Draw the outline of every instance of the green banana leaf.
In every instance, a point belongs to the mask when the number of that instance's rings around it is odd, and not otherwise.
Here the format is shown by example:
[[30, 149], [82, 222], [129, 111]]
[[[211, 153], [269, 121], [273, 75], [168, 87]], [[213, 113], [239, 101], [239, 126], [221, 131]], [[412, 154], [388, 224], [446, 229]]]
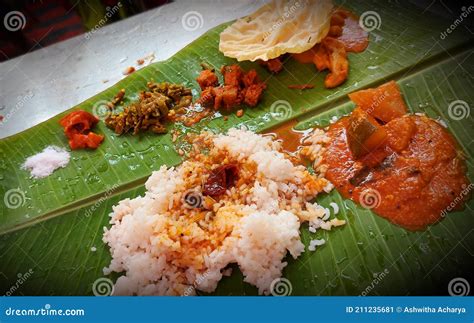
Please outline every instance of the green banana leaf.
[[[117, 136], [101, 122], [96, 128], [107, 138], [96, 151], [73, 151], [69, 165], [44, 179], [32, 179], [21, 166], [27, 157], [39, 152], [49, 144], [67, 148], [67, 141], [57, 121], [70, 111], [79, 108], [90, 111], [101, 102], [110, 100], [122, 87], [126, 89], [126, 103], [134, 100], [150, 79], [184, 84], [199, 93], [195, 80], [200, 70], [199, 64], [204, 61], [216, 67], [236, 62], [218, 52], [219, 33], [229, 24], [224, 24], [211, 30], [166, 61], [154, 63], [134, 73], [105, 91], [61, 114], [30, 129], [0, 141], [0, 197], [5, 197], [0, 212], [0, 294], [13, 290], [15, 295], [92, 295], [92, 284], [103, 275], [102, 268], [110, 262], [109, 250], [102, 241], [103, 226], [107, 227], [112, 206], [122, 199], [135, 197], [144, 193], [143, 185], [148, 176], [162, 165], [177, 165], [181, 160], [168, 135], [142, 134], [138, 136]], [[327, 125], [332, 117], [347, 114], [353, 107], [346, 94], [356, 90], [381, 84], [392, 79], [398, 81], [411, 112], [423, 112], [434, 118], [443, 120], [460, 144], [468, 162], [468, 177], [473, 181], [474, 123], [468, 107], [474, 105], [472, 56], [474, 36], [460, 26], [444, 38], [439, 34], [453, 23], [414, 5], [373, 2], [344, 4], [358, 14], [373, 10], [380, 16], [379, 27], [371, 32], [371, 41], [367, 50], [360, 54], [350, 54], [350, 72], [348, 80], [338, 88], [329, 90], [323, 87], [324, 73], [317, 73], [312, 65], [303, 65], [291, 60], [286, 62], [284, 71], [274, 77], [257, 64], [248, 62], [241, 64], [244, 69], [255, 68], [268, 85], [263, 101], [255, 108], [246, 110], [241, 119], [230, 113], [226, 122], [222, 117], [204, 120], [190, 129], [178, 124], [168, 125], [169, 129], [179, 129], [184, 133], [207, 129], [222, 132], [232, 127], [243, 125], [259, 132], [292, 119], [298, 119], [297, 129]], [[296, 260], [289, 259], [283, 275], [291, 282], [293, 295], [389, 295], [448, 294], [448, 282], [457, 277], [472, 279], [470, 264], [474, 259], [473, 204], [472, 199], [463, 211], [451, 213], [442, 221], [423, 232], [408, 232], [333, 192], [317, 199], [325, 207], [334, 200], [340, 207], [339, 217], [346, 219], [348, 224], [329, 233], [311, 234], [304, 225], [301, 229], [303, 242], [307, 245], [316, 237], [323, 237], [329, 242], [315, 252], [306, 252]], [[215, 295], [256, 295], [256, 289], [245, 283], [238, 268], [234, 268], [232, 276], [223, 278]], [[450, 114], [449, 104], [460, 99], [468, 105], [461, 116]], [[271, 109], [272, 103], [283, 99], [292, 107], [282, 116]], [[287, 89], [289, 84], [314, 83], [316, 88], [304, 91]]]

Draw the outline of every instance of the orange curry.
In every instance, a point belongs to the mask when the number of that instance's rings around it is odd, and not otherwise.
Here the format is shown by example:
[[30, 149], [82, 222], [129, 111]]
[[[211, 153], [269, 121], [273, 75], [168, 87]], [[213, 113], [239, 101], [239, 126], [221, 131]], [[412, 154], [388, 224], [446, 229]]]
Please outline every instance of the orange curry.
[[438, 221], [446, 214], [446, 210], [451, 210], [454, 201], [458, 201], [454, 208], [462, 208], [467, 196], [467, 188], [471, 186], [466, 175], [466, 164], [453, 136], [439, 123], [423, 115], [408, 115], [406, 106], [396, 83], [392, 81], [377, 88], [360, 91], [349, 95], [358, 107], [350, 115], [331, 125], [328, 132], [331, 140], [324, 155], [324, 161], [328, 166], [326, 176], [344, 197], [352, 199], [365, 207], [373, 209], [376, 213], [394, 223], [410, 230], [421, 230]]

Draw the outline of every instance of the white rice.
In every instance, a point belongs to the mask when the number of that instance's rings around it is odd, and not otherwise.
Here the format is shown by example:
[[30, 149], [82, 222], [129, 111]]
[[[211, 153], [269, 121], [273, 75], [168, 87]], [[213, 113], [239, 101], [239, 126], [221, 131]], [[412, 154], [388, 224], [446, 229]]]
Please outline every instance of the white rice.
[[[230, 129], [227, 135], [202, 135], [201, 140], [210, 142], [211, 148], [209, 155], [189, 159], [176, 168], [163, 166], [151, 175], [145, 185], [147, 190], [144, 196], [123, 200], [113, 207], [110, 229], [105, 229], [103, 240], [109, 245], [112, 256], [111, 264], [104, 270], [104, 274], [123, 272], [116, 282], [114, 290], [115, 295], [193, 295], [196, 291], [213, 292], [222, 277], [229, 274], [228, 264], [237, 263], [244, 276], [244, 281], [256, 286], [260, 294], [269, 294], [272, 282], [281, 277], [283, 268], [288, 264], [283, 260], [288, 253], [295, 259], [306, 249], [300, 239], [299, 230], [301, 222], [309, 221], [310, 227], [326, 229], [346, 223], [339, 219], [324, 220], [327, 211], [315, 203], [308, 203], [320, 192], [333, 186], [320, 175], [310, 175], [304, 167], [293, 165], [281, 149], [280, 143], [246, 130]], [[200, 184], [207, 178], [206, 171], [209, 167], [203, 160], [222, 155], [220, 162], [240, 163], [240, 178], [247, 180], [238, 187], [228, 189], [226, 195], [217, 201], [213, 201], [207, 209], [190, 209], [183, 201], [187, 193], [200, 193]], [[310, 151], [318, 159], [323, 150], [319, 147], [318, 152]], [[314, 240], [310, 248], [320, 245], [322, 241]], [[313, 138], [318, 146], [320, 141]]]

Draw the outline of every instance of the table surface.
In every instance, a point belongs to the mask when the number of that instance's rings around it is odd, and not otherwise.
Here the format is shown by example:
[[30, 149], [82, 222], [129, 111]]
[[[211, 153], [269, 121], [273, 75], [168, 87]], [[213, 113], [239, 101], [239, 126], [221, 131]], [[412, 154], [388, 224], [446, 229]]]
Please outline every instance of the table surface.
[[[136, 66], [136, 60], [153, 53], [156, 61], [167, 59], [208, 30], [220, 24], [246, 15], [256, 10], [265, 1], [239, 0], [201, 1], [179, 0], [103, 27], [92, 33], [81, 35], [12, 59], [0, 64], [0, 113], [4, 118], [0, 125], [0, 139], [24, 130], [50, 118], [76, 105], [109, 87], [125, 77], [122, 73], [128, 66]], [[183, 19], [197, 16], [198, 25], [193, 25], [192, 19], [187, 26]]]

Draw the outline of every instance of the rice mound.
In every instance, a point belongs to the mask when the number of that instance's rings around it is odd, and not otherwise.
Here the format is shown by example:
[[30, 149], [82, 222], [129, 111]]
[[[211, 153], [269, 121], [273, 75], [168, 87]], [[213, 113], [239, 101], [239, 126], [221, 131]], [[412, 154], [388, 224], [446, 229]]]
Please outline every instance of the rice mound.
[[[112, 272], [125, 272], [115, 283], [113, 295], [194, 295], [196, 291], [213, 292], [224, 274], [228, 274], [228, 264], [237, 263], [247, 282], [256, 286], [260, 294], [270, 294], [272, 282], [281, 277], [283, 268], [288, 264], [283, 260], [288, 253], [295, 259], [306, 249], [300, 239], [299, 229], [302, 222], [309, 221], [311, 227], [329, 230], [346, 222], [334, 218], [329, 220], [324, 208], [311, 201], [322, 191], [330, 192], [333, 185], [323, 178], [324, 170], [320, 163], [320, 156], [328, 139], [321, 130], [315, 130], [300, 153], [314, 162], [315, 174], [310, 174], [304, 166], [294, 164], [289, 156], [282, 151], [281, 144], [268, 136], [262, 136], [244, 129], [232, 129], [225, 135], [202, 133], [192, 139], [192, 149], [188, 159], [176, 168], [163, 166], [152, 174], [145, 184], [147, 190], [144, 196], [122, 200], [112, 209], [110, 229], [104, 228], [103, 241], [109, 245], [112, 256], [111, 264], [103, 270], [106, 275]], [[202, 195], [202, 184], [208, 179], [210, 170], [229, 163], [238, 165], [239, 173], [237, 183], [217, 199]]]

